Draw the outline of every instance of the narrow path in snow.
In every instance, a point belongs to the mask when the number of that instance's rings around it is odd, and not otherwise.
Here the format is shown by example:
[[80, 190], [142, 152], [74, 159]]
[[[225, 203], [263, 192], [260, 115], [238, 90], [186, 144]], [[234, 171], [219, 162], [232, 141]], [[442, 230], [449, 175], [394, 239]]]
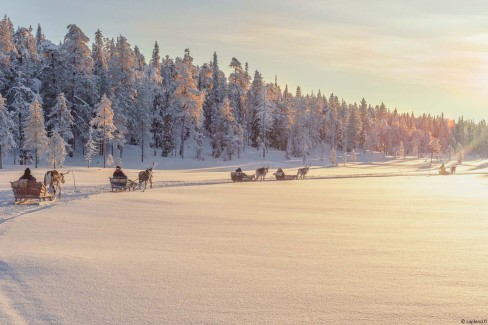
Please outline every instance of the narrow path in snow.
[[[108, 183], [107, 185], [85, 186], [76, 186], [78, 187], [69, 186], [63, 187], [63, 196], [61, 199], [57, 198], [54, 202], [43, 202], [38, 204], [36, 200], [32, 200], [22, 204], [13, 204], [14, 200], [13, 193], [9, 190], [0, 191], [0, 226], [4, 223], [15, 218], [41, 210], [46, 209], [58, 204], [78, 200], [85, 199], [95, 195], [112, 192]], [[307, 175], [305, 180], [321, 180], [334, 179], [392, 177], [411, 176], [423, 177], [432, 176], [439, 176], [436, 170], [432, 169], [430, 173], [427, 171], [409, 171], [405, 172], [401, 171], [388, 173], [373, 173], [341, 175], [325, 175], [319, 176]], [[214, 185], [232, 183], [230, 179], [223, 179], [217, 179], [201, 181], [161, 181], [153, 182], [153, 188], [162, 188], [188, 186], [193, 186]], [[454, 175], [456, 176], [478, 174], [486, 174], [479, 172], [465, 172]], [[276, 181], [270, 172], [269, 172], [265, 182]], [[148, 184], [148, 192], [150, 189]]]

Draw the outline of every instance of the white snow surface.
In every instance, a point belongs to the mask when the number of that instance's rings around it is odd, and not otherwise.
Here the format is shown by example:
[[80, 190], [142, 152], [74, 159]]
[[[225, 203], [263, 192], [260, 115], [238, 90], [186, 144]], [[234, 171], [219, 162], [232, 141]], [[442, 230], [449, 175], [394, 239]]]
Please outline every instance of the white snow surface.
[[[154, 188], [144, 191], [112, 193], [107, 183], [113, 169], [81, 167], [81, 160], [62, 170], [73, 170], [76, 182], [68, 175], [62, 198], [52, 203], [14, 205], [9, 181], [18, 178], [25, 166], [9, 166], [0, 172], [0, 324], [434, 324], [459, 324], [464, 321], [488, 318], [488, 184], [486, 160], [472, 160], [459, 165], [456, 175], [442, 176], [437, 175], [438, 162], [429, 170], [429, 162], [422, 159], [391, 160], [365, 155], [361, 163], [333, 166], [313, 160], [308, 180], [276, 182], [269, 173], [265, 182], [230, 183], [229, 173], [239, 165], [249, 173], [264, 163], [251, 156], [232, 162], [159, 159], [154, 175]], [[295, 172], [301, 161], [285, 161], [275, 152], [269, 161], [271, 173], [281, 166], [288, 173]], [[140, 164], [135, 157], [125, 170], [130, 179], [150, 163]], [[48, 168], [33, 169], [39, 181]]]

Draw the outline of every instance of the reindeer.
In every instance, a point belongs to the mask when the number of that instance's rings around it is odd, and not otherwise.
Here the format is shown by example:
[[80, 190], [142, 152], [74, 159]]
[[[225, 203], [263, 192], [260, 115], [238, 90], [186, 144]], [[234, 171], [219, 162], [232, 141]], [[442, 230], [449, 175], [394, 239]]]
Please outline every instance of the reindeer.
[[48, 188], [54, 192], [53, 196], [56, 197], [56, 193], [59, 192], [59, 198], [61, 198], [61, 184], [65, 183], [64, 175], [66, 175], [71, 171], [69, 171], [65, 173], [60, 173], [56, 170], [52, 170], [45, 173], [44, 180], [44, 185]]
[[143, 182], [144, 182], [144, 191], [146, 190], [148, 180], [150, 183], [150, 188], [152, 188], [152, 175], [153, 169], [156, 164], [154, 162], [151, 168], [147, 168], [145, 171], [141, 171], [138, 176], [138, 181], [141, 187]]
[[305, 177], [309, 170], [311, 164], [309, 164], [305, 167], [301, 168], [298, 169], [297, 174], [297, 179], [305, 179]]
[[266, 175], [268, 171], [269, 165], [269, 164], [265, 167], [263, 167], [256, 169], [255, 176], [255, 180], [257, 181], [262, 180], [260, 181], [264, 181]]

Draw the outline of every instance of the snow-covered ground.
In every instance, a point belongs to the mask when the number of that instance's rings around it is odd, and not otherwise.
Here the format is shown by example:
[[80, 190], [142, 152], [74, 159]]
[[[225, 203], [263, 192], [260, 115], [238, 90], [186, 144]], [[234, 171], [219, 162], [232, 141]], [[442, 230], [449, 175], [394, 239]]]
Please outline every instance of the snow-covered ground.
[[[64, 169], [73, 171], [63, 189], [63, 198], [53, 203], [15, 205], [8, 181], [20, 177], [22, 166], [9, 166], [0, 172], [0, 324], [344, 324], [459, 324], [463, 320], [488, 319], [488, 200], [487, 160], [471, 160], [458, 167], [456, 176], [437, 176], [438, 162], [430, 171], [429, 162], [422, 159], [390, 160], [367, 154], [359, 158], [363, 162], [332, 167], [325, 161], [313, 160], [308, 180], [276, 182], [269, 173], [266, 182], [230, 183], [229, 173], [239, 165], [248, 173], [263, 164], [257, 153], [249, 153], [239, 162], [181, 160], [176, 158], [157, 160], [154, 188], [146, 191], [111, 193], [107, 181], [113, 169], [81, 167], [81, 160]], [[282, 166], [289, 173], [295, 172], [301, 161], [284, 161], [281, 153], [275, 152], [265, 163], [270, 163], [270, 173]], [[131, 179], [150, 162], [142, 164], [134, 160], [124, 163], [125, 170]], [[39, 180], [48, 168], [38, 168], [32, 172]]]

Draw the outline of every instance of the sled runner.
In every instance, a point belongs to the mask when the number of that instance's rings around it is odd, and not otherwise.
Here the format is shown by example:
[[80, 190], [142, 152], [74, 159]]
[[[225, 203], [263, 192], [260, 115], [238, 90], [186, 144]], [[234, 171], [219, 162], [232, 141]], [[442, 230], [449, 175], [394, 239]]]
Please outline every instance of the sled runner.
[[28, 200], [33, 199], [38, 199], [39, 202], [48, 200], [51, 201], [53, 200], [53, 196], [49, 192], [46, 187], [42, 182], [36, 182], [25, 180], [10, 182], [14, 194], [15, 200], [15, 204], [19, 204]]

